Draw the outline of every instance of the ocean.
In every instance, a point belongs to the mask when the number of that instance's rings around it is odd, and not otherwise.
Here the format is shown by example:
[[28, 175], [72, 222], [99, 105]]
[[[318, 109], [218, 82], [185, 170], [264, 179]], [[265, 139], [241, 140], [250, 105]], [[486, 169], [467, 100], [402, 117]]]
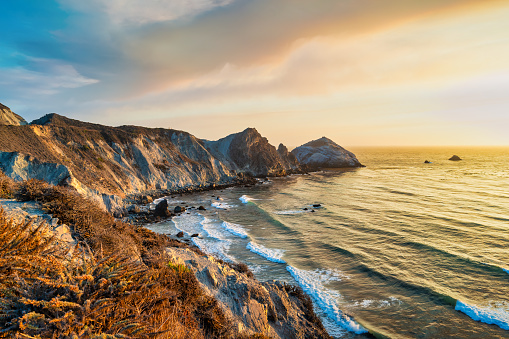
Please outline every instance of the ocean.
[[[316, 310], [330, 334], [338, 338], [366, 338], [368, 332], [379, 337], [402, 338], [509, 338], [509, 148], [452, 147], [432, 148], [372, 148], [351, 148], [366, 168], [329, 171], [271, 179], [253, 187], [239, 187], [167, 198], [170, 205], [205, 206], [207, 211], [192, 210], [171, 220], [146, 226], [157, 232], [175, 234], [181, 230], [188, 234], [199, 233], [193, 242], [203, 250], [227, 260], [240, 261], [248, 265], [259, 280], [283, 280], [298, 285], [312, 297]], [[447, 160], [455, 153], [464, 160], [456, 162]]]

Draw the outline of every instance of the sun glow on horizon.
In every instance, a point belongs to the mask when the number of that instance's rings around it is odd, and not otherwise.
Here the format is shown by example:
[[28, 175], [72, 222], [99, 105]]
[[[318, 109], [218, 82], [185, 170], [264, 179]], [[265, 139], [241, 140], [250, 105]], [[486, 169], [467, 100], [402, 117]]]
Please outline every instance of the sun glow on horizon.
[[[141, 0], [130, 0], [129, 6], [118, 9], [119, 1], [93, 0], [88, 8], [76, 0], [58, 0], [63, 11], [47, 8], [53, 21], [47, 24], [48, 32], [30, 38], [30, 28], [23, 28], [3, 43], [9, 52], [1, 62], [0, 101], [29, 120], [37, 118], [51, 111], [79, 119], [112, 125], [132, 124], [186, 130], [200, 138], [217, 139], [242, 130], [249, 126], [255, 127], [274, 144], [299, 145], [324, 134], [343, 145], [509, 145], [509, 138], [503, 126], [509, 126], [509, 101], [503, 88], [509, 87], [509, 37], [509, 4], [502, 1], [459, 1], [455, 0], [422, 2], [391, 0], [383, 4], [369, 0], [339, 3], [297, 0], [291, 4], [284, 0], [250, 2], [241, 0], [203, 1], [189, 7], [183, 0], [165, 4], [148, 0], [140, 17], [132, 16]], [[16, 13], [13, 5], [4, 12]], [[26, 44], [36, 39], [38, 44]]]

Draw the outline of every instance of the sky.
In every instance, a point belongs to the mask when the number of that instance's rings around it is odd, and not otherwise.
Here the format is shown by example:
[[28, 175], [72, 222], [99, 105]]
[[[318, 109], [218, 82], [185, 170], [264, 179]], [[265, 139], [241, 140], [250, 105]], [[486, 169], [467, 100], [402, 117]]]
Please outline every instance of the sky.
[[137, 125], [185, 130], [200, 138], [214, 140], [253, 126], [275, 146], [281, 142], [292, 148], [325, 135], [343, 146], [488, 145], [509, 145], [509, 1], [477, 0], [87, 0], [22, 0], [0, 2], [0, 102], [30, 121], [52, 112], [76, 119], [110, 125]]

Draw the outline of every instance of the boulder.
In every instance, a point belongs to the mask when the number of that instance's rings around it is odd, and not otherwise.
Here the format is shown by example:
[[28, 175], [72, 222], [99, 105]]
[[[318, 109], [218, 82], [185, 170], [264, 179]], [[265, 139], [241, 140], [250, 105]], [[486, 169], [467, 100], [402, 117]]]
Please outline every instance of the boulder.
[[163, 199], [162, 201], [157, 204], [155, 208], [154, 213], [155, 216], [164, 217], [169, 217], [171, 216], [171, 212], [168, 209], [168, 203], [166, 199]]
[[197, 237], [200, 235], [196, 233], [194, 234], [192, 234], [191, 237]]
[[199, 206], [198, 209], [199, 210], [205, 210], [207, 209], [203, 206]]
[[133, 214], [137, 214], [141, 212], [141, 210], [139, 206], [135, 204], [130, 205], [127, 209], [128, 211], [128, 212]]
[[181, 231], [177, 233], [177, 237], [181, 238], [184, 237], [184, 233], [185, 232]]
[[358, 167], [364, 167], [358, 160], [354, 154], [348, 151], [331, 140], [323, 136], [322, 138], [309, 142], [294, 149], [291, 153], [295, 155], [300, 164], [312, 170], [315, 170], [321, 168], [335, 168]]
[[454, 155], [448, 160], [453, 161], [458, 161], [463, 160], [459, 157], [460, 156]]
[[186, 211], [186, 208], [182, 206], [176, 206], [174, 209], [174, 213], [182, 213]]
[[427, 160], [426, 159], [424, 163], [427, 164], [431, 163], [431, 162]]
[[153, 198], [151, 196], [147, 195], [142, 195], [140, 198], [140, 203], [143, 204], [149, 204], [153, 202]]

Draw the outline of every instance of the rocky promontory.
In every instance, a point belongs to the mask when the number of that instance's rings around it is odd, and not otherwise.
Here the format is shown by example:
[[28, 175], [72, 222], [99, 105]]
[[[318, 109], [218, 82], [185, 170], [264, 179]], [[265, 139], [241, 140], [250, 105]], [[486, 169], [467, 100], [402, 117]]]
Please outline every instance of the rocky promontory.
[[281, 143], [277, 149], [253, 127], [215, 141], [201, 140], [186, 132], [170, 129], [129, 126], [112, 127], [70, 119], [54, 113], [48, 114], [28, 124], [3, 104], [0, 108], [0, 170], [15, 180], [39, 179], [53, 184], [73, 187], [80, 193], [100, 203], [106, 210], [120, 216], [126, 213], [122, 202], [127, 196], [147, 192], [170, 192], [196, 190], [248, 182], [254, 177], [281, 176], [323, 168], [362, 166], [353, 154], [347, 151], [329, 139], [324, 138], [304, 144], [291, 152]]
[[237, 173], [242, 173], [248, 175], [257, 177], [268, 176], [281, 176], [289, 174], [299, 170], [299, 164], [288, 159], [288, 153], [285, 146], [279, 150], [269, 143], [267, 139], [260, 134], [255, 128], [248, 128], [241, 132], [230, 135], [216, 141], [210, 141], [204, 140], [204, 144], [206, 148], [211, 154]]
[[310, 169], [331, 168], [358, 167], [363, 167], [354, 154], [340, 146], [330, 139], [323, 136], [322, 138], [309, 142], [294, 149], [291, 153], [297, 158], [301, 165], [303, 165]]

